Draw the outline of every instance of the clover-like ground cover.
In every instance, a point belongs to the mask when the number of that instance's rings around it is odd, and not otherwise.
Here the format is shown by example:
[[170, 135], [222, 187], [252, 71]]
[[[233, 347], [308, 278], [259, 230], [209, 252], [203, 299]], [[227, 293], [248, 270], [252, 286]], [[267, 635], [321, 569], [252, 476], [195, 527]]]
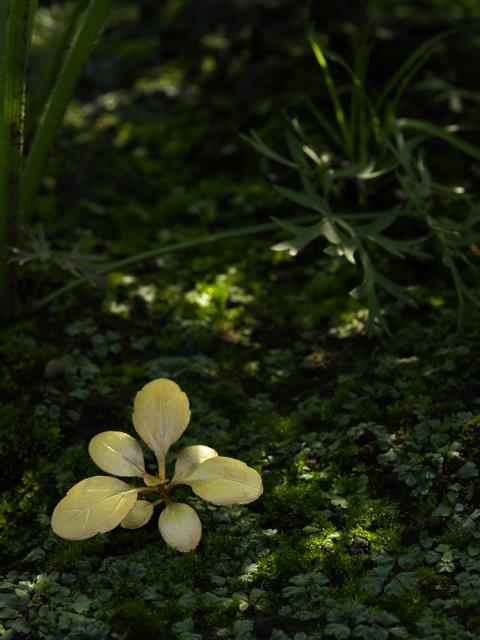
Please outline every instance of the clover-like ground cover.
[[[473, 314], [462, 337], [455, 334], [455, 301], [432, 267], [414, 293], [420, 309], [411, 313], [387, 307], [394, 338], [364, 338], [364, 312], [342, 293], [355, 284], [341, 271], [328, 270], [314, 247], [295, 261], [268, 251], [272, 240], [257, 238], [162, 257], [162, 261], [111, 274], [109, 291], [81, 288], [37, 315], [2, 330], [0, 358], [0, 575], [0, 628], [4, 638], [93, 639], [143, 639], [261, 639], [470, 640], [479, 638], [480, 540], [480, 318]], [[200, 70], [195, 49], [175, 50], [179, 32], [187, 39], [192, 21], [182, 22], [181, 3], [168, 2], [158, 11], [145, 2], [144, 15], [134, 4], [124, 3], [93, 61], [80, 100], [69, 113], [39, 208], [57, 244], [68, 244], [70, 227], [80, 234], [88, 225], [90, 249], [112, 258], [241, 221], [258, 222], [279, 211], [279, 202], [264, 183], [253, 156], [245, 152], [233, 134], [275, 110], [266, 88], [240, 55], [250, 47], [265, 48], [255, 29], [270, 22], [265, 37], [272, 47], [288, 47], [300, 33], [262, 8], [252, 9], [250, 34], [225, 20], [237, 48], [227, 56], [218, 37], [198, 45], [206, 60]], [[181, 446], [206, 442], [262, 472], [264, 496], [247, 507], [217, 508], [194, 497], [186, 486], [177, 489], [203, 520], [203, 539], [197, 551], [181, 555], [160, 542], [155, 521], [135, 532], [118, 529], [79, 543], [60, 540], [50, 530], [50, 516], [58, 500], [78, 481], [97, 472], [86, 451], [90, 438], [105, 430], [129, 431], [134, 391], [158, 376], [176, 379], [191, 399], [192, 419]], [[255, 67], [260, 79], [288, 76], [270, 59], [270, 67]], [[157, 73], [151, 64], [161, 46], [173, 59]], [[231, 87], [247, 102], [245, 82], [254, 106], [232, 104]], [[153, 30], [146, 11], [162, 16], [161, 36]], [[211, 25], [194, 20], [196, 43]], [[294, 95], [301, 83], [300, 74], [281, 90]], [[54, 225], [56, 210], [63, 211], [62, 225]], [[211, 69], [220, 66], [228, 63], [229, 75]], [[178, 449], [173, 446], [169, 472]]]
[[[288, 326], [311, 321], [307, 301], [273, 333], [265, 331], [269, 313], [281, 313], [281, 299], [268, 287], [260, 298], [242, 306], [242, 327], [248, 319], [253, 331], [241, 341], [231, 342], [237, 321], [218, 311], [220, 319], [200, 317], [190, 303], [155, 331], [153, 317], [130, 323], [101, 314], [96, 321], [72, 322], [54, 343], [66, 353], [64, 376], [34, 383], [28, 391], [20, 385], [25, 376], [39, 377], [50, 349], [31, 324], [6, 336], [5, 365], [2, 369], [2, 484], [9, 488], [2, 494], [2, 574], [0, 615], [9, 637], [108, 638], [111, 631], [132, 639], [141, 625], [147, 638], [345, 638], [478, 638], [478, 588], [480, 581], [480, 524], [478, 455], [480, 451], [478, 333], [459, 338], [450, 332], [448, 311], [429, 313], [431, 324], [413, 322], [398, 333], [395, 341], [370, 342], [361, 336], [340, 337], [297, 325], [294, 338], [286, 334]], [[96, 470], [86, 453], [87, 438], [105, 428], [128, 425], [133, 385], [142, 380], [145, 372], [180, 379], [192, 401], [192, 421], [185, 444], [206, 439], [228, 454], [242, 459], [262, 472], [266, 493], [249, 507], [215, 508], [185, 493], [204, 523], [204, 538], [197, 552], [181, 555], [160, 544], [155, 523], [135, 532], [118, 529], [84, 542], [61, 541], [52, 534], [48, 519], [56, 502], [73, 483]], [[107, 324], [118, 332], [122, 350], [107, 357], [95, 350], [96, 337], [105, 335]], [[336, 326], [337, 333], [355, 332], [347, 318]], [[32, 356], [21, 359], [27, 342]], [[82, 360], [74, 354], [82, 344]]]

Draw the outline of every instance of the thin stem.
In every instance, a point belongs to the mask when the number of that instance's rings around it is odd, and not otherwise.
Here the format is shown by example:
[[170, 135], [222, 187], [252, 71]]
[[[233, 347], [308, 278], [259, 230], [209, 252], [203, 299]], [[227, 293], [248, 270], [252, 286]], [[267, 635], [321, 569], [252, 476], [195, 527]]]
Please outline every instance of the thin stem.
[[166, 480], [166, 465], [165, 458], [157, 458], [158, 466], [159, 473], [158, 474], [159, 479], [163, 482], [167, 481]]
[[159, 489], [157, 488], [161, 485], [154, 485], [156, 486], [146, 487], [148, 486], [138, 488], [138, 491], [141, 492], [149, 492], [158, 494], [159, 493]]

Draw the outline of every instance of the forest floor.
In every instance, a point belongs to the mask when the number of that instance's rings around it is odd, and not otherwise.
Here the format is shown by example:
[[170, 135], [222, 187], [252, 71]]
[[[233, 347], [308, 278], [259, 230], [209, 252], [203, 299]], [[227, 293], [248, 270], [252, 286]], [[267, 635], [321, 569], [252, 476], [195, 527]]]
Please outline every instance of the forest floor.
[[[348, 292], [356, 283], [356, 275], [330, 259], [314, 243], [296, 258], [269, 249], [286, 235], [280, 230], [167, 253], [111, 271], [103, 288], [85, 283], [1, 329], [0, 338], [0, 636], [6, 639], [102, 640], [150, 640], [255, 639], [474, 640], [480, 638], [480, 312], [470, 311], [463, 334], [456, 332], [456, 297], [446, 288], [440, 267], [429, 267], [413, 292], [419, 308], [411, 310], [383, 300], [392, 333], [366, 337], [366, 311]], [[55, 251], [68, 253], [77, 240], [83, 252], [110, 262], [166, 245], [294, 214], [269, 185], [279, 178], [238, 135], [254, 128], [276, 141], [282, 139], [282, 109], [295, 109], [317, 73], [304, 38], [302, 17], [291, 3], [232, 3], [236, 10], [211, 1], [211, 14], [184, 2], [149, 3], [122, 3], [94, 54], [51, 158], [37, 214]], [[190, 397], [192, 420], [179, 446], [201, 443], [246, 462], [262, 474], [265, 493], [253, 504], [226, 508], [213, 506], [184, 491], [202, 520], [203, 538], [198, 550], [183, 555], [165, 546], [154, 519], [139, 531], [116, 529], [80, 543], [57, 538], [49, 525], [53, 508], [75, 482], [99, 472], [87, 454], [88, 441], [99, 432], [113, 429], [135, 434], [131, 421], [133, 395], [148, 381], [162, 376], [177, 381]], [[25, 272], [20, 283], [22, 295], [40, 299], [69, 280], [65, 273], [42, 263]], [[428, 26], [417, 19], [411, 31], [420, 43]]]

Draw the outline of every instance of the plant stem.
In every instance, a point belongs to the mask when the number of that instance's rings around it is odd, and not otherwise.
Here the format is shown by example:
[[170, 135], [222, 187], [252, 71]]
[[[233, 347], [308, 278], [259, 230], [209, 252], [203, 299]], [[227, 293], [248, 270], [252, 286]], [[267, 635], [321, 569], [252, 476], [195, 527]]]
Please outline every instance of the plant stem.
[[20, 190], [20, 180], [22, 167], [25, 112], [25, 88], [27, 59], [30, 40], [31, 19], [36, 6], [36, 0], [10, 0], [10, 2], [3, 2], [0, 17], [1, 26], [0, 45], [3, 43], [0, 84], [0, 100], [2, 104], [0, 112], [0, 138], [2, 159], [0, 170], [0, 313], [3, 318], [11, 317], [14, 311], [14, 277], [13, 268], [7, 264], [9, 247], [16, 244], [21, 213]]
[[161, 481], [165, 481], [166, 479], [166, 464], [165, 459], [157, 458], [158, 466], [158, 476]]
[[28, 214], [32, 207], [37, 195], [48, 153], [56, 133], [62, 121], [64, 114], [73, 94], [75, 86], [86, 61], [105, 22], [112, 0], [90, 0], [89, 5], [81, 18], [70, 48], [66, 55], [56, 83], [42, 114], [32, 145], [28, 155], [21, 183], [22, 210]]

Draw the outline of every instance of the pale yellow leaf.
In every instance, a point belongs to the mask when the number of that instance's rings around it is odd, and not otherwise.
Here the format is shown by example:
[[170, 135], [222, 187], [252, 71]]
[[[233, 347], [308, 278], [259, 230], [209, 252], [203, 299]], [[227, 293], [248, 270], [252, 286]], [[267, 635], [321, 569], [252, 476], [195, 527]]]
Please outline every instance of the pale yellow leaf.
[[196, 468], [188, 477], [183, 480], [183, 484], [188, 484], [198, 496], [214, 504], [225, 506], [236, 504], [246, 504], [258, 498], [263, 493], [262, 480], [258, 472], [240, 461], [229, 457], [218, 456], [208, 459]]
[[81, 481], [72, 487], [64, 498], [57, 504], [52, 515], [51, 524], [53, 531], [61, 537], [71, 540], [81, 540], [89, 538], [98, 533], [105, 533], [118, 525], [133, 507], [137, 498], [138, 489], [134, 489], [124, 482], [116, 478], [105, 476], [94, 476]]
[[135, 429], [142, 439], [154, 452], [159, 460], [164, 459], [169, 448], [182, 434], [189, 422], [190, 416], [189, 402], [186, 395], [175, 382], [167, 379], [157, 379], [145, 385], [136, 395], [134, 405], [134, 412], [132, 418]]
[[197, 514], [189, 505], [182, 503], [171, 503], [161, 512], [158, 523], [160, 533], [167, 544], [179, 551], [184, 552], [190, 551], [196, 548], [200, 542], [202, 530], [200, 519]]
[[150, 519], [153, 513], [153, 503], [146, 500], [138, 499], [135, 503], [133, 507], [121, 522], [121, 527], [128, 529], [136, 529], [145, 525]]
[[140, 444], [131, 436], [125, 433], [116, 431], [105, 431], [93, 437], [89, 444], [88, 450], [91, 458], [99, 468], [106, 472], [119, 476], [130, 476], [143, 477], [145, 471], [143, 453]]
[[184, 448], [178, 455], [176, 462], [174, 475], [172, 481], [172, 485], [181, 484], [201, 463], [210, 458], [218, 456], [218, 453], [213, 449], [204, 445], [193, 445]]

